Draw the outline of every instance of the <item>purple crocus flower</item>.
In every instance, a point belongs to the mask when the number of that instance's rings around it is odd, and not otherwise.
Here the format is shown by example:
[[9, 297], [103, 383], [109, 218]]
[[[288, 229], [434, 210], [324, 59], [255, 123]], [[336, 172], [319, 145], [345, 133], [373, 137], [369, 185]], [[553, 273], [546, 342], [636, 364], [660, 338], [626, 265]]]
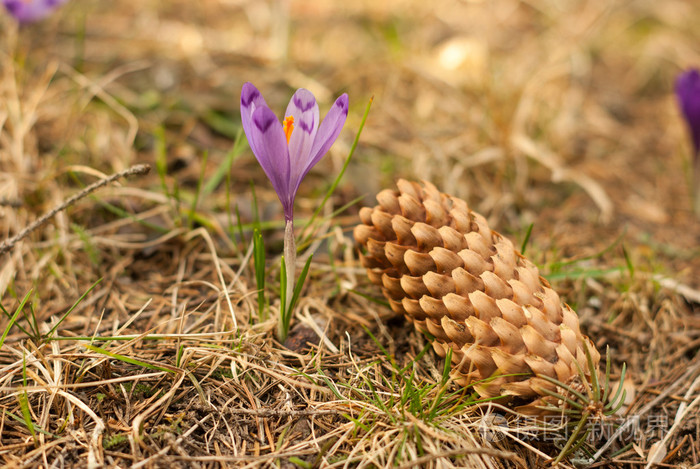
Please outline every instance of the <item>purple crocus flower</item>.
[[10, 14], [16, 18], [20, 23], [24, 23], [37, 21], [49, 15], [53, 10], [68, 0], [2, 0], [3, 4]]
[[323, 121], [319, 125], [319, 109], [314, 96], [306, 89], [297, 90], [290, 101], [282, 124], [269, 108], [258, 89], [249, 82], [243, 85], [241, 96], [241, 113], [242, 125], [252, 150], [272, 184], [283, 206], [285, 218], [284, 251], [284, 272], [286, 276], [286, 287], [280, 311], [281, 315], [278, 324], [278, 337], [282, 342], [286, 338], [293, 307], [293, 293], [295, 285], [296, 250], [293, 223], [294, 202], [300, 183], [313, 166], [325, 155], [340, 134], [346, 120], [348, 111], [348, 97], [345, 93], [337, 99]]
[[312, 93], [303, 88], [296, 91], [287, 107], [283, 124], [279, 121], [274, 112], [270, 110], [258, 89], [249, 82], [243, 85], [241, 96], [241, 116], [243, 128], [252, 150], [272, 184], [283, 206], [286, 222], [293, 220], [293, 205], [300, 183], [313, 166], [325, 155], [339, 135], [345, 123], [348, 111], [348, 97], [345, 93], [337, 99], [323, 121], [319, 125], [319, 108]]
[[676, 84], [676, 93], [680, 107], [687, 123], [690, 131], [694, 148], [694, 156], [696, 161], [700, 154], [700, 71], [697, 69], [689, 69], [681, 74], [677, 79]]

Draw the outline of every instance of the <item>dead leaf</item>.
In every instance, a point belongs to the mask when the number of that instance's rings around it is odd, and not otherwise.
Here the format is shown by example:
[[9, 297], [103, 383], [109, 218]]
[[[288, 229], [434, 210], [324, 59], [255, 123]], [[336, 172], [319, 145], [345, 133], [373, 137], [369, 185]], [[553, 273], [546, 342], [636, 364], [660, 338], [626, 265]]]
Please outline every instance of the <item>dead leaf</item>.
[[660, 463], [665, 457], [667, 453], [667, 449], [663, 441], [659, 440], [651, 445], [647, 459], [648, 464]]

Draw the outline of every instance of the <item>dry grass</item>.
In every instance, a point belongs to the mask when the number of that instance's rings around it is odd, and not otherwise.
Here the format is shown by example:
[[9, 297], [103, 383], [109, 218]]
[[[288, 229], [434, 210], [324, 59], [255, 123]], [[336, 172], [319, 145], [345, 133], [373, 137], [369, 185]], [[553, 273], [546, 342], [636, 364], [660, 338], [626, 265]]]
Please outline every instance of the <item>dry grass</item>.
[[[670, 90], [680, 68], [700, 63], [700, 11], [691, 1], [412, 1], [302, 2], [238, 0], [107, 2], [73, 0], [47, 21], [18, 30], [6, 16], [0, 17], [0, 232], [6, 241], [89, 184], [136, 164], [167, 160], [167, 173], [121, 180], [72, 205], [0, 257], [0, 332], [18, 315], [0, 349], [0, 460], [6, 467], [356, 467], [544, 467], [559, 454], [566, 431], [540, 427], [453, 385], [425, 340], [381, 303], [357, 262], [348, 230], [356, 221], [357, 205], [316, 225], [313, 262], [287, 347], [274, 341], [282, 215], [275, 196], [249, 151], [236, 155], [229, 175], [190, 210], [198, 192], [226, 162], [239, 131], [238, 96], [243, 81], [253, 81], [280, 111], [297, 86], [313, 90], [324, 109], [344, 90], [351, 96], [350, 117], [338, 144], [303, 184], [296, 208], [300, 220], [310, 215], [342, 165], [368, 98], [376, 98], [356, 155], [331, 204], [336, 208], [360, 196], [370, 204], [374, 193], [401, 177], [427, 179], [487, 216], [491, 225], [521, 244], [530, 223], [534, 225], [527, 252], [581, 317], [583, 326], [601, 351], [610, 346], [614, 380], [626, 361], [628, 400], [618, 421], [637, 425], [617, 439], [597, 434], [561, 465], [569, 468], [596, 454], [596, 467], [691, 467], [700, 461], [700, 225], [690, 209], [687, 139]], [[254, 183], [268, 250], [268, 316], [260, 319], [249, 244], [254, 214], [250, 181]], [[239, 237], [234, 207], [240, 213], [244, 239]]]

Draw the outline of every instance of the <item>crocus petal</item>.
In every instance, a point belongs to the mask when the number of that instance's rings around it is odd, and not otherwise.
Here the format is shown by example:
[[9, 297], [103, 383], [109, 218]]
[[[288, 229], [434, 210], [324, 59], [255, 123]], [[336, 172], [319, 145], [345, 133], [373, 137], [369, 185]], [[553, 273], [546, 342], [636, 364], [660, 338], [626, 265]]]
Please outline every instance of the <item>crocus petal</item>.
[[318, 105], [312, 93], [305, 89], [299, 89], [291, 99], [286, 111], [285, 116], [292, 116], [294, 119], [294, 126], [289, 143], [289, 149], [291, 173], [290, 180], [291, 187], [297, 187], [301, 181], [304, 172], [310, 160], [312, 148], [319, 124], [319, 110]]
[[301, 180], [308, 173], [311, 168], [317, 164], [320, 160], [328, 151], [339, 135], [347, 118], [349, 103], [347, 94], [342, 94], [336, 101], [320, 125], [315, 137], [309, 160], [301, 175]]
[[700, 153], [700, 72], [696, 69], [691, 69], [679, 76], [676, 82], [676, 93], [682, 111], [691, 133], [696, 159]]
[[281, 124], [273, 112], [267, 106], [260, 106], [252, 113], [250, 131], [247, 135], [252, 150], [272, 184], [284, 208], [285, 217], [290, 218], [293, 210], [293, 196], [289, 189], [290, 163], [286, 138]]
[[250, 133], [252, 115], [256, 108], [263, 106], [268, 107], [262, 95], [256, 87], [251, 82], [246, 82], [242, 87], [240, 103], [242, 126], [247, 137]]
[[9, 13], [22, 23], [37, 21], [47, 16], [56, 8], [68, 0], [3, 0], [3, 4]]

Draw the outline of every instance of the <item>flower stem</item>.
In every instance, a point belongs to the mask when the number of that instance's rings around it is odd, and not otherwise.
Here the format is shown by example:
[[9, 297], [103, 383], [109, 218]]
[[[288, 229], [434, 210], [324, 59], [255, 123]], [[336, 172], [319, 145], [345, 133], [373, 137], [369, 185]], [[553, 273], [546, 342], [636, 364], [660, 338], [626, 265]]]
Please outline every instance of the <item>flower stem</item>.
[[286, 285], [285, 312], [288, 317], [291, 317], [292, 312], [290, 310], [295, 284], [296, 253], [296, 249], [294, 233], [293, 219], [287, 220], [285, 225], [284, 246], [284, 253], [286, 276]]

